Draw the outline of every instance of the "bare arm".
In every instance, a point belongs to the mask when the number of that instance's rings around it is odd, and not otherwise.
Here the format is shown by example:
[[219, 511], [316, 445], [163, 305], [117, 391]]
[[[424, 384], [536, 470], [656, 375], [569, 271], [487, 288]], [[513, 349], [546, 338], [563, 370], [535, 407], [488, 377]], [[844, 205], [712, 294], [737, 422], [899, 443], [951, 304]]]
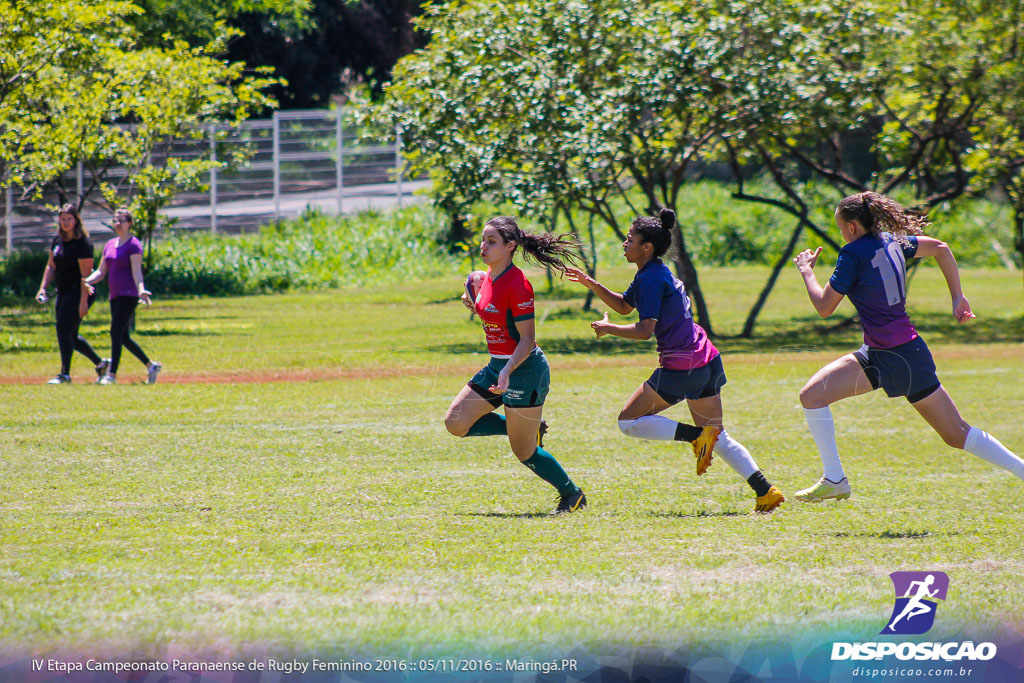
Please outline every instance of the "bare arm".
[[55, 269], [55, 264], [53, 258], [52, 250], [50, 253], [49, 251], [48, 261], [44, 271], [40, 287], [35, 298], [43, 304], [46, 300], [46, 290], [52, 280]]
[[104, 257], [101, 256], [101, 260], [98, 268], [84, 279], [85, 285], [93, 286], [103, 280], [107, 275], [109, 268]]
[[151, 305], [150, 292], [145, 289], [142, 270], [142, 254], [132, 254], [130, 257], [131, 268], [134, 281], [137, 287], [139, 299], [146, 305]]
[[657, 320], [653, 318], [647, 318], [632, 324], [626, 325], [620, 325], [609, 323], [608, 314], [605, 313], [604, 318], [591, 324], [598, 338], [607, 334], [614, 336], [631, 339], [646, 340], [650, 339], [654, 332], [656, 326]]
[[536, 345], [535, 338], [535, 320], [531, 318], [527, 320], [516, 322], [515, 326], [520, 338], [515, 350], [506, 364], [499, 373], [497, 384], [488, 389], [494, 393], [502, 393], [507, 390], [511, 373], [531, 354]]
[[816, 251], [805, 250], [796, 256], [794, 260], [803, 279], [811, 302], [818, 314], [822, 317], [827, 317], [834, 312], [844, 297], [844, 295], [837, 292], [832, 288], [830, 283], [826, 283], [824, 288], [819, 284], [813, 270], [816, 261], [823, 248], [819, 246]]
[[946, 281], [952, 300], [953, 313], [958, 322], [962, 323], [976, 317], [971, 310], [969, 302], [963, 294], [957, 264], [954, 256], [946, 243], [933, 238], [921, 236], [917, 238], [918, 244], [916, 256], [922, 258], [933, 257], [935, 258]]
[[634, 311], [633, 307], [624, 301], [622, 294], [610, 290], [595, 279], [579, 269], [573, 268], [566, 268], [566, 275], [569, 280], [583, 285], [592, 291], [608, 306], [620, 315], [626, 315]]
[[[90, 287], [81, 286], [81, 295], [79, 305], [79, 310], [80, 318], [84, 319], [88, 311], [88, 297], [92, 292]], [[94, 260], [91, 256], [90, 258], [78, 259], [79, 267], [83, 282], [92, 270]]]

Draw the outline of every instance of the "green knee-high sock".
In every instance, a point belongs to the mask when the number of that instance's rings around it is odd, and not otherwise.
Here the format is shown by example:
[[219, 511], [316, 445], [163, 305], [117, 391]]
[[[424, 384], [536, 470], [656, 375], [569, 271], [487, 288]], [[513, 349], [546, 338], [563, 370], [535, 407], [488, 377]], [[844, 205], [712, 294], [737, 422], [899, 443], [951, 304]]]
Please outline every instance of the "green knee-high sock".
[[492, 412], [481, 417], [471, 426], [466, 435], [466, 437], [500, 435], [506, 435], [507, 431], [506, 418], [499, 414]]
[[579, 487], [575, 485], [559, 463], [549, 452], [539, 446], [530, 458], [522, 462], [538, 476], [556, 488], [560, 495], [574, 494], [580, 491]]

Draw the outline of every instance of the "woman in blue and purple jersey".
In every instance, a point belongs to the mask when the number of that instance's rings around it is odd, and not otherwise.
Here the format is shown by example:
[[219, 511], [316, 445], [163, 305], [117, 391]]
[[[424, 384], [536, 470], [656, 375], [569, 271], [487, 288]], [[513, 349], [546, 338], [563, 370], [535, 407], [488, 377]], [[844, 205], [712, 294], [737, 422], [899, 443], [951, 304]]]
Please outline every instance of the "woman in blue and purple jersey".
[[[714, 449], [755, 490], [755, 512], [770, 512], [786, 500], [780, 491], [766, 480], [746, 448], [724, 430], [720, 390], [727, 381], [721, 357], [702, 327], [693, 321], [688, 297], [683, 286], [661, 259], [671, 245], [671, 231], [675, 223], [675, 212], [663, 208], [658, 217], [639, 217], [633, 221], [623, 246], [626, 260], [638, 267], [633, 281], [624, 293], [613, 292], [582, 271], [572, 268], [566, 270], [567, 277], [591, 290], [607, 305], [622, 316], [637, 310], [640, 321], [629, 325], [617, 325], [609, 322], [608, 316], [591, 324], [598, 338], [606, 334], [632, 339], [646, 340], [655, 335], [659, 357], [659, 366], [647, 381], [640, 385], [629, 398], [618, 416], [619, 429], [626, 435], [643, 439], [691, 442], [697, 459], [696, 470], [699, 477], [709, 468]], [[657, 414], [685, 400], [696, 425], [677, 422]]]
[[857, 311], [863, 330], [864, 345], [857, 351], [836, 360], [818, 371], [801, 390], [800, 399], [809, 427], [823, 461], [823, 476], [816, 484], [795, 494], [798, 501], [816, 501], [848, 498], [852, 492], [838, 454], [833, 420], [829, 404], [882, 387], [889, 397], [905, 397], [948, 445], [967, 451], [1024, 479], [1024, 462], [989, 434], [966, 423], [937, 377], [934, 363], [927, 345], [917, 333], [906, 312], [906, 259], [935, 257], [946, 281], [952, 298], [952, 314], [961, 324], [975, 317], [962, 291], [956, 261], [946, 243], [923, 235], [923, 229], [930, 224], [923, 217], [907, 212], [900, 204], [878, 193], [867, 192], [843, 198], [835, 213], [835, 221], [846, 244], [840, 251], [834, 273], [823, 288], [812, 271], [821, 250], [801, 252], [794, 260], [804, 280], [812, 305], [823, 318], [834, 312], [844, 296], [848, 296]]

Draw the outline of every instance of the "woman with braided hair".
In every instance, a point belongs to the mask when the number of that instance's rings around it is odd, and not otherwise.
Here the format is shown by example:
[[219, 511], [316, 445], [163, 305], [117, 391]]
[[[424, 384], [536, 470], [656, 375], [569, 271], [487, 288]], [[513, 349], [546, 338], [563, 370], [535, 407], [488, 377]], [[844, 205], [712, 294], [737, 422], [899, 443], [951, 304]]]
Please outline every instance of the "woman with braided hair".
[[[571, 268], [566, 271], [567, 277], [591, 290], [607, 305], [622, 316], [637, 310], [640, 321], [627, 326], [609, 323], [608, 314], [591, 325], [598, 338], [606, 334], [632, 339], [646, 340], [655, 335], [658, 343], [659, 366], [647, 381], [640, 385], [629, 398], [618, 416], [618, 426], [623, 433], [634, 438], [691, 442], [696, 459], [696, 474], [702, 476], [711, 464], [713, 448], [755, 491], [755, 513], [770, 513], [786, 500], [781, 492], [767, 480], [745, 447], [724, 430], [721, 390], [726, 381], [724, 367], [719, 353], [701, 327], [693, 321], [689, 299], [683, 286], [661, 259], [671, 245], [671, 230], [675, 223], [675, 212], [663, 208], [658, 217], [638, 217], [632, 223], [623, 247], [626, 260], [638, 267], [633, 281], [624, 293], [613, 292], [581, 270]], [[677, 422], [657, 414], [685, 400], [696, 425]]]
[[[458, 437], [506, 435], [516, 457], [538, 476], [556, 488], [559, 498], [556, 513], [576, 512], [587, 504], [586, 497], [557, 461], [542, 445], [541, 438], [545, 425], [542, 420], [543, 406], [549, 390], [550, 370], [545, 356], [535, 341], [534, 298], [532, 286], [522, 271], [513, 264], [513, 256], [520, 246], [526, 259], [565, 272], [567, 261], [573, 261], [577, 243], [569, 237], [550, 234], [535, 235], [522, 231], [513, 217], [499, 216], [488, 221], [481, 234], [480, 258], [489, 268], [473, 301], [463, 292], [462, 302], [481, 318], [491, 359], [462, 389], [449, 405], [445, 418], [446, 430]], [[505, 416], [492, 412], [503, 404]]]
[[833, 313], [845, 295], [849, 297], [858, 313], [863, 330], [864, 345], [857, 351], [839, 358], [818, 371], [801, 390], [800, 399], [810, 431], [823, 460], [823, 477], [814, 485], [795, 494], [797, 499], [806, 502], [849, 498], [852, 490], [839, 458], [829, 404], [882, 387], [889, 397], [905, 397], [949, 446], [965, 450], [1024, 479], [1024, 462], [989, 434], [966, 423], [938, 379], [931, 353], [906, 314], [906, 259], [934, 257], [944, 275], [952, 300], [952, 313], [960, 324], [975, 317], [962, 291], [956, 260], [946, 243], [923, 235], [928, 223], [924, 217], [913, 214], [888, 197], [871, 191], [845, 197], [836, 208], [835, 221], [846, 244], [841, 248], [835, 270], [823, 288], [812, 271], [822, 248], [802, 251], [794, 260], [803, 278], [812, 305], [823, 318]]

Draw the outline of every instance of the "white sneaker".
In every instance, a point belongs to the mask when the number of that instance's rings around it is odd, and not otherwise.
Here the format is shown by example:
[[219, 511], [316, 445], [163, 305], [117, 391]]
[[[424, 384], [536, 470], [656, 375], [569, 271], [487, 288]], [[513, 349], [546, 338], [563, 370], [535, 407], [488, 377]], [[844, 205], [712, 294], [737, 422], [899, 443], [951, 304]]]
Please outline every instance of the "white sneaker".
[[116, 377], [110, 374], [106, 374], [98, 380], [96, 384], [103, 385], [111, 385], [116, 384]]
[[155, 384], [157, 380], [158, 373], [162, 370], [162, 364], [156, 361], [152, 361], [148, 369], [147, 380], [146, 384]]
[[823, 476], [816, 484], [811, 487], [796, 492], [793, 497], [802, 502], [820, 502], [827, 499], [835, 499], [839, 500], [848, 499], [851, 495], [851, 487], [848, 478], [844, 476], [839, 482], [833, 482], [827, 479]]
[[104, 358], [99, 365], [95, 366], [95, 370], [98, 378], [97, 382], [101, 379], [107, 374], [111, 364], [112, 360], [109, 358]]
[[59, 374], [48, 381], [47, 384], [53, 385], [66, 384], [71, 384], [71, 379], [70, 375], [64, 374]]

